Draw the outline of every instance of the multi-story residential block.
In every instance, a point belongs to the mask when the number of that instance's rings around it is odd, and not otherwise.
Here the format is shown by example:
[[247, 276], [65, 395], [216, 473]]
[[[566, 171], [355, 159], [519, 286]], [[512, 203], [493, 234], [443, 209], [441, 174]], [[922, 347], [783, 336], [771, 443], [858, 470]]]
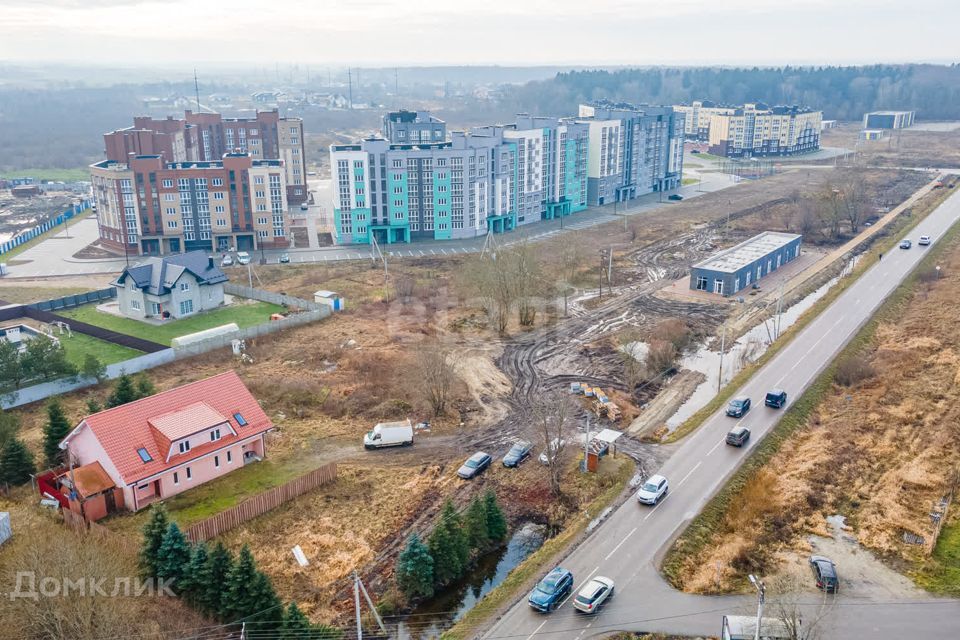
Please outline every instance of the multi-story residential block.
[[863, 120], [863, 129], [904, 129], [913, 125], [915, 118], [915, 111], [874, 111], [865, 114]]
[[673, 189], [680, 186], [682, 175], [684, 118], [670, 107], [636, 106], [624, 103], [616, 104], [604, 101], [591, 104], [580, 105], [578, 122], [589, 126], [588, 202], [591, 206], [626, 201], [648, 193]]
[[445, 124], [427, 113], [393, 112], [384, 118], [384, 137], [369, 138], [352, 145], [331, 145], [335, 238], [338, 243], [407, 242], [414, 238], [447, 239], [468, 237], [514, 229], [519, 225], [572, 213], [586, 208], [587, 127], [573, 121], [520, 115], [516, 124], [474, 128], [468, 132], [454, 132], [448, 141]]
[[289, 247], [289, 218], [284, 163], [280, 159], [258, 160], [248, 153], [226, 153], [220, 161], [165, 162], [163, 155], [132, 155], [125, 161], [105, 160], [91, 165], [91, 174], [102, 244], [132, 255], [158, 255], [196, 250], [215, 251]]
[[736, 107], [720, 105], [711, 101], [705, 100], [703, 101], [694, 101], [689, 104], [672, 105], [675, 111], [684, 115], [684, 133], [686, 138], [705, 142], [709, 140], [709, 133], [711, 120], [714, 115], [732, 115]]
[[252, 118], [224, 118], [221, 114], [211, 112], [195, 113], [187, 109], [184, 119], [135, 117], [133, 126], [104, 134], [105, 153], [107, 160], [124, 163], [130, 155], [161, 155], [166, 162], [200, 162], [219, 161], [228, 153], [248, 153], [254, 160], [283, 160], [287, 199], [292, 205], [304, 202], [308, 197], [303, 123], [300, 118], [280, 116], [278, 110], [260, 111]]
[[781, 106], [769, 107], [759, 104], [746, 104], [729, 114], [712, 114], [709, 132], [709, 150], [711, 154], [733, 158], [759, 156], [782, 156], [815, 151], [819, 149], [822, 116], [822, 112], [794, 106]]

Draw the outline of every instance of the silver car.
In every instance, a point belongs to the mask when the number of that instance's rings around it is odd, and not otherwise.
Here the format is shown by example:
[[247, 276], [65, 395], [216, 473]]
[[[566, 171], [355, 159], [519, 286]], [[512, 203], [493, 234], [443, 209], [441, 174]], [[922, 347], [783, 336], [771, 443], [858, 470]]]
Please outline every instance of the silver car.
[[596, 576], [584, 585], [573, 600], [573, 604], [576, 609], [587, 614], [595, 614], [599, 609], [607, 600], [613, 596], [615, 587], [613, 579], [602, 576]]
[[663, 475], [654, 475], [649, 478], [641, 487], [636, 495], [638, 502], [647, 505], [655, 505], [668, 493], [668, 481]]

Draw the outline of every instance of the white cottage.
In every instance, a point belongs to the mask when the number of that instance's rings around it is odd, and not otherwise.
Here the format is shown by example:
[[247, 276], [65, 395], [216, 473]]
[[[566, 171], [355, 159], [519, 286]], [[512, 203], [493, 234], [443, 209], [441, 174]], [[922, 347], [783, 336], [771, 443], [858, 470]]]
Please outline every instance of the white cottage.
[[229, 279], [205, 251], [195, 251], [177, 255], [149, 258], [137, 265], [126, 267], [112, 284], [117, 288], [117, 297], [121, 313], [132, 318], [161, 317], [170, 318], [182, 318], [198, 312], [215, 308], [224, 304], [223, 283]]

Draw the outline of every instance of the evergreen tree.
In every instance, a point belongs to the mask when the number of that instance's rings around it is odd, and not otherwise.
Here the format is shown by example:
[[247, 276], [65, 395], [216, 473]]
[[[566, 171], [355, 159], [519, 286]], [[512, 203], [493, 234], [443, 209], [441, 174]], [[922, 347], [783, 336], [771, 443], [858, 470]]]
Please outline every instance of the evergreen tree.
[[24, 369], [19, 348], [12, 343], [3, 339], [0, 343], [0, 386], [12, 386], [18, 389], [27, 375]]
[[218, 542], [209, 554], [205, 575], [204, 584], [198, 589], [197, 602], [202, 610], [221, 619], [226, 618], [223, 614], [226, 608], [227, 600], [226, 590], [227, 580], [234, 566], [234, 559], [230, 552], [224, 547], [222, 543]]
[[59, 447], [60, 442], [69, 434], [71, 427], [60, 403], [57, 399], [52, 399], [47, 406], [48, 419], [43, 430], [44, 439], [43, 446], [47, 466], [56, 467], [63, 458], [64, 453]]
[[473, 549], [482, 551], [488, 547], [490, 543], [489, 529], [486, 504], [484, 499], [478, 497], [473, 500], [466, 514], [465, 520], [465, 524], [469, 545]]
[[89, 414], [97, 413], [103, 410], [103, 407], [100, 403], [96, 398], [91, 398], [87, 400], [86, 404]]
[[67, 360], [62, 345], [43, 334], [32, 339], [27, 342], [25, 351], [20, 355], [20, 361], [26, 378], [40, 378], [47, 380], [64, 375], [73, 375], [77, 374], [77, 368]]
[[398, 557], [395, 575], [397, 585], [408, 598], [427, 598], [432, 596], [434, 592], [434, 562], [429, 550], [417, 534], [411, 533], [404, 549]]
[[156, 394], [156, 389], [153, 383], [147, 376], [142, 374], [139, 377], [137, 381], [136, 390], [137, 399], [144, 398]]
[[498, 544], [506, 539], [508, 529], [506, 519], [497, 501], [496, 495], [491, 489], [484, 495], [484, 504], [486, 512], [487, 522], [487, 529], [490, 541]]
[[0, 453], [0, 483], [14, 485], [21, 485], [30, 480], [30, 475], [36, 472], [31, 453], [20, 439], [16, 437], [10, 437]]
[[107, 400], [107, 408], [117, 407], [138, 399], [137, 393], [132, 380], [128, 375], [124, 374], [119, 377], [113, 390]]
[[252, 638], [264, 632], [272, 638], [276, 635], [276, 630], [280, 628], [281, 624], [278, 620], [282, 619], [283, 613], [282, 603], [276, 593], [270, 580], [264, 573], [257, 571], [250, 589], [250, 599], [252, 608], [243, 618], [248, 624], [248, 628], [253, 629]]
[[239, 620], [257, 611], [257, 595], [254, 590], [254, 583], [258, 573], [253, 557], [247, 545], [244, 545], [235, 563], [226, 577], [224, 600], [220, 612], [222, 618], [228, 620]]
[[2, 452], [7, 442], [15, 437], [19, 429], [19, 419], [17, 415], [11, 412], [5, 411], [0, 411], [0, 452]]
[[428, 541], [429, 552], [434, 561], [434, 586], [443, 586], [460, 577], [468, 565], [469, 559], [469, 544], [460, 519], [451, 501], [445, 503], [437, 524]]
[[209, 584], [209, 552], [206, 543], [200, 543], [193, 546], [189, 561], [178, 583], [178, 591], [188, 602], [193, 607], [202, 608], [201, 597], [207, 584]]
[[173, 580], [173, 587], [176, 592], [180, 593], [179, 581], [183, 576], [190, 562], [192, 556], [190, 545], [176, 523], [171, 522], [164, 536], [156, 557], [156, 565], [157, 577], [164, 580]]
[[457, 560], [461, 568], [460, 572], [461, 576], [469, 565], [471, 552], [468, 536], [461, 517], [457, 512], [452, 502], [449, 499], [444, 506], [440, 517], [446, 524], [450, 531], [450, 537], [453, 550], [457, 557]]
[[307, 617], [300, 610], [295, 602], [291, 602], [283, 614], [283, 621], [281, 627], [280, 640], [300, 640], [309, 636], [306, 632], [313, 630]]
[[140, 553], [140, 566], [144, 577], [157, 577], [158, 553], [169, 525], [169, 519], [165, 506], [161, 503], [155, 503], [151, 506], [150, 518], [143, 528], [143, 534], [144, 538]]
[[86, 377], [91, 378], [95, 378], [98, 382], [102, 382], [106, 377], [106, 367], [93, 353], [86, 353], [81, 369], [81, 373]]

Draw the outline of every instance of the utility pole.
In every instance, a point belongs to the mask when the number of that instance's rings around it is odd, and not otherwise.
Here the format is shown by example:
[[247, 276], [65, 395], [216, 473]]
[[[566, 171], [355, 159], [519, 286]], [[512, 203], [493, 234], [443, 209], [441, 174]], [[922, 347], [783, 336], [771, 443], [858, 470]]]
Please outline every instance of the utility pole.
[[584, 472], [588, 471], [588, 464], [589, 446], [591, 430], [590, 429], [590, 416], [588, 415], [587, 419], [586, 428], [586, 432], [584, 442]]
[[780, 335], [781, 321], [783, 309], [784, 281], [780, 282], [779, 292], [777, 304], [777, 319], [775, 325], [775, 339], [779, 339]]
[[195, 88], [195, 92], [197, 108], [197, 112], [199, 113], [201, 112], [201, 108], [199, 94], [199, 89], [197, 72], [195, 67], [194, 72]]
[[388, 635], [387, 630], [358, 574], [354, 571], [353, 575], [354, 587], [354, 595], [355, 613], [357, 628], [357, 636], [358, 640], [362, 640], [362, 625], [360, 611], [360, 593], [362, 592], [364, 598], [380, 629], [384, 635]]
[[607, 272], [608, 278], [608, 285], [612, 295], [612, 266], [613, 250], [613, 246], [611, 245], [608, 256], [608, 268]]
[[718, 383], [717, 390], [719, 394], [722, 384], [722, 373], [725, 345], [726, 321], [723, 326], [722, 336], [721, 343], [720, 358], [718, 376]]
[[371, 230], [371, 242], [372, 240], [371, 255], [375, 263], [377, 254], [383, 262], [384, 272], [384, 299], [389, 300], [389, 278], [387, 258], [376, 239], [376, 235]]
[[763, 608], [765, 601], [765, 587], [762, 581], [759, 580], [752, 574], [748, 576], [751, 583], [757, 589], [758, 595], [758, 607], [756, 625], [754, 640], [760, 640], [761, 636], [761, 627]]
[[348, 107], [351, 111], [353, 108], [353, 104], [352, 81], [352, 69], [348, 68], [348, 76], [349, 98]]
[[599, 282], [599, 290], [598, 303], [602, 301], [602, 283], [604, 267], [604, 250], [600, 250], [600, 259]]

